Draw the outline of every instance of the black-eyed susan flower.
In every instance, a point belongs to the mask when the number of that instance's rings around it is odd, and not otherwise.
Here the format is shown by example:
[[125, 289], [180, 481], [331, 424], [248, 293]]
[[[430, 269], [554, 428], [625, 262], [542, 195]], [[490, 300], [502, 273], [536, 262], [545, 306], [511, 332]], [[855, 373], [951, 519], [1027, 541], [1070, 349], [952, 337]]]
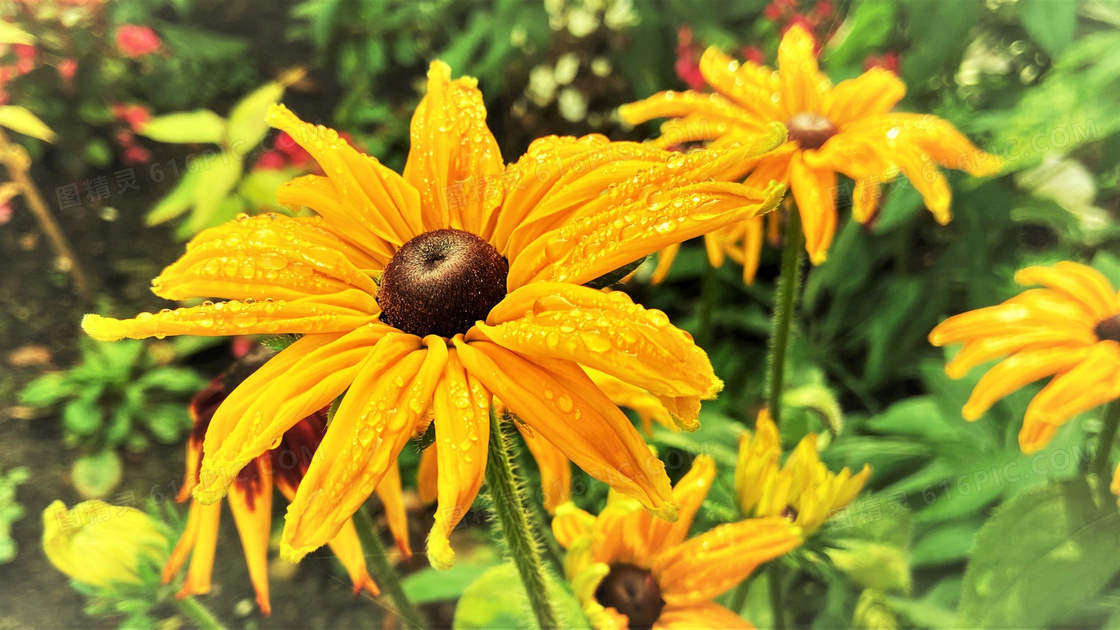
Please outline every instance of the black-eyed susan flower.
[[1073, 262], [1059, 262], [1050, 267], [1034, 266], [1017, 271], [1015, 281], [1025, 286], [1040, 285], [1044, 288], [1032, 288], [998, 305], [974, 310], [947, 318], [928, 335], [931, 343], [937, 346], [963, 342], [962, 350], [945, 366], [950, 378], [960, 378], [975, 366], [1003, 357], [979, 380], [961, 413], [966, 420], [974, 421], [1005, 396], [1037, 380], [1054, 376], [1028, 405], [1018, 440], [1023, 453], [1032, 453], [1047, 445], [1058, 428], [1077, 414], [1120, 397], [1120, 298], [1108, 279], [1093, 268]]
[[106, 340], [180, 334], [293, 333], [304, 335], [246, 380], [217, 410], [205, 438], [196, 498], [207, 504], [217, 501], [244, 464], [278, 444], [284, 433], [301, 419], [344, 393], [332, 423], [288, 510], [280, 553], [295, 560], [332, 539], [379, 483], [410, 438], [426, 429], [430, 411], [435, 423], [439, 508], [427, 546], [434, 566], [448, 567], [455, 557], [446, 538], [475, 498], [483, 479], [492, 395], [577, 465], [668, 519], [675, 515], [668, 477], [632, 425], [580, 368], [595, 368], [653, 393], [688, 426], [695, 422], [700, 399], [713, 397], [721, 387], [704, 352], [660, 311], [641, 308], [622, 292], [605, 293], [583, 285], [661, 248], [771, 210], [784, 192], [779, 185], [765, 191], [715, 180], [724, 172], [781, 142], [781, 136], [701, 155], [681, 155], [597, 136], [538, 139], [521, 159], [506, 168], [485, 120], [484, 102], [473, 78], [450, 79], [450, 68], [436, 61], [429, 71], [427, 92], [411, 122], [411, 151], [402, 177], [351, 148], [335, 131], [303, 123], [282, 106], [271, 110], [269, 121], [302, 144], [327, 174], [305, 176], [280, 187], [279, 201], [316, 210], [315, 218], [250, 217], [202, 232], [153, 283], [156, 294], [169, 299], [211, 297], [231, 300], [118, 320], [88, 315], [82, 326], [94, 337]]
[[[327, 426], [327, 409], [323, 408], [307, 416], [285, 432], [277, 446], [254, 458], [236, 476], [226, 495], [241, 541], [257, 603], [264, 615], [270, 614], [267, 556], [272, 520], [272, 503], [274, 486], [291, 502], [314, 458]], [[171, 582], [190, 556], [191, 562], [178, 597], [209, 593], [221, 512], [221, 502], [207, 505], [192, 499], [185, 530], [163, 569], [163, 583]], [[215, 379], [191, 401], [190, 410], [194, 425], [188, 444], [186, 481], [177, 498], [180, 503], [190, 499], [190, 480], [196, 478], [202, 460], [203, 440], [215, 412], [233, 388], [269, 356], [256, 352], [248, 355], [231, 371]], [[364, 590], [375, 596], [380, 592], [367, 571], [363, 551], [354, 525], [348, 521], [328, 543], [350, 577], [356, 593]], [[401, 492], [399, 471], [394, 463], [376, 490], [385, 508], [388, 522], [401, 552], [410, 557], [407, 525]]]
[[559, 507], [552, 524], [557, 540], [567, 551], [564, 571], [591, 624], [596, 628], [752, 628], [735, 612], [716, 604], [711, 600], [736, 586], [754, 571], [756, 567], [801, 545], [801, 529], [782, 517], [750, 519], [718, 526], [703, 534], [687, 539], [692, 520], [707, 494], [716, 472], [712, 459], [702, 455], [693, 462], [692, 469], [673, 487], [673, 497], [681, 506], [679, 521], [672, 523], [655, 520], [636, 501], [613, 493], [605, 509], [596, 517], [568, 502]]
[[800, 527], [807, 537], [816, 531], [834, 511], [843, 508], [859, 493], [870, 475], [870, 467], [865, 465], [862, 471], [853, 475], [847, 466], [838, 473], [833, 473], [820, 460], [817, 448], [817, 434], [807, 433], [783, 464], [779, 463], [782, 453], [778, 429], [765, 409], [757, 417], [754, 433], [746, 432], [741, 435], [735, 478], [736, 493], [743, 513], [757, 517], [784, 516]]
[[146, 562], [158, 566], [167, 558], [169, 544], [166, 536], [153, 519], [143, 512], [131, 507], [111, 505], [99, 500], [91, 500], [79, 504], [69, 511], [62, 501], [55, 501], [43, 511], [43, 549], [48, 559], [58, 570], [79, 582], [101, 588], [140, 583], [140, 566]]
[[[659, 117], [672, 117], [662, 128], [661, 145], [670, 145], [686, 141], [711, 141], [710, 146], [717, 148], [745, 133], [756, 133], [770, 122], [783, 122], [788, 128], [788, 141], [778, 149], [742, 166], [753, 169], [746, 181], [751, 185], [775, 180], [789, 186], [798, 209], [810, 259], [817, 265], [825, 260], [837, 223], [837, 172], [854, 179], [853, 217], [862, 224], [873, 218], [880, 196], [880, 186], [903, 174], [922, 195], [927, 207], [941, 224], [950, 220], [950, 189], [938, 166], [963, 170], [975, 176], [994, 174], [1000, 169], [999, 159], [976, 148], [948, 122], [934, 116], [890, 111], [904, 96], [906, 87], [895, 74], [878, 67], [833, 87], [817, 65], [812, 34], [796, 25], [785, 34], [779, 46], [777, 71], [750, 61], [735, 61], [713, 47], [707, 50], [700, 60], [700, 71], [715, 93], [666, 91], [619, 109], [621, 117], [632, 125]], [[753, 217], [706, 236], [709, 257], [714, 265], [722, 263], [723, 251], [742, 261], [746, 281], [753, 280], [763, 239], [763, 218]], [[676, 250], [664, 251], [658, 277], [663, 277]]]

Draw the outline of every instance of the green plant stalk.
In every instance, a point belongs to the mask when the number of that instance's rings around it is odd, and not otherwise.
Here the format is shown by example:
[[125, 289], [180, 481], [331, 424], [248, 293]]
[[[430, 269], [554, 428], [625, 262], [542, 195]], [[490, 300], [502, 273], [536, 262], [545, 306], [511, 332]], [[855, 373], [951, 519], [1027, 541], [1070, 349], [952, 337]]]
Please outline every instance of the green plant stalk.
[[514, 475], [507, 442], [502, 432], [499, 420], [491, 407], [488, 455], [485, 478], [492, 499], [493, 507], [522, 582], [526, 590], [531, 608], [540, 628], [544, 630], [549, 630], [560, 627], [554, 610], [548, 596], [539, 547], [531, 532], [526, 503]]
[[795, 307], [801, 283], [800, 270], [804, 252], [804, 239], [798, 210], [794, 205], [787, 214], [787, 219], [779, 280], [776, 295], [773, 324], [771, 329], [770, 344], [771, 349], [768, 384], [768, 410], [774, 423], [780, 428], [781, 412], [781, 397], [784, 385], [785, 368], [790, 342]]
[[203, 630], [226, 630], [225, 626], [213, 615], [213, 613], [194, 597], [188, 596], [181, 599], [176, 598], [172, 600], [177, 608], [194, 622], [197, 627]]
[[371, 520], [363, 506], [354, 515], [353, 520], [367, 560], [376, 583], [392, 599], [398, 615], [408, 628], [426, 628], [426, 621], [405, 593], [396, 572], [388, 561], [385, 548], [378, 537]]
[[774, 630], [785, 630], [785, 613], [783, 601], [782, 576], [782, 567], [780, 561], [773, 561], [767, 568], [767, 573], [771, 608], [773, 619], [773, 626]]
[[712, 322], [714, 306], [719, 288], [718, 269], [711, 264], [710, 260], [705, 260], [701, 291], [702, 293], [698, 316], [699, 320], [698, 331], [698, 343], [701, 347], [706, 349], [710, 348], [713, 324]]
[[741, 581], [732, 594], [729, 603], [729, 609], [737, 614], [741, 614], [742, 609], [745, 604], [749, 591], [751, 582], [750, 578]]
[[1120, 425], [1120, 399], [1106, 405], [1104, 409], [1104, 417], [1102, 429], [1098, 436], [1099, 444], [1090, 467], [1090, 471], [1102, 476], [1108, 476], [1110, 454], [1114, 443], [1117, 430]]

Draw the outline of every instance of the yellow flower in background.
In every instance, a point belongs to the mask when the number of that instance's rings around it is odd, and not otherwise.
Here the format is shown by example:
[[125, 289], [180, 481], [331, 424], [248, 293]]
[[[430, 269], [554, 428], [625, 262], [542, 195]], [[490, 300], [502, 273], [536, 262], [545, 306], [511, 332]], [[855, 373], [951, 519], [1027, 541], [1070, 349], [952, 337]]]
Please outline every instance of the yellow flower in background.
[[[278, 445], [252, 460], [236, 476], [226, 496], [239, 534], [258, 605], [265, 616], [271, 613], [268, 574], [268, 549], [272, 526], [272, 503], [274, 487], [291, 502], [314, 457], [327, 425], [327, 407], [307, 416], [287, 431]], [[191, 499], [186, 527], [163, 569], [162, 582], [170, 584], [190, 556], [191, 560], [187, 575], [177, 597], [209, 593], [221, 513], [221, 502], [206, 505]], [[190, 499], [190, 480], [196, 478], [202, 460], [203, 438], [215, 412], [233, 387], [272, 355], [261, 347], [245, 356], [232, 370], [215, 379], [191, 401], [190, 412], [194, 425], [188, 444], [185, 482], [176, 501], [183, 502]], [[328, 544], [350, 576], [356, 594], [362, 590], [377, 596], [379, 590], [367, 571], [363, 550], [354, 525], [347, 522]], [[399, 471], [394, 463], [376, 490], [384, 506], [389, 526], [402, 553], [410, 557], [407, 519], [402, 498]]]
[[1091, 267], [1073, 262], [1059, 262], [1050, 267], [1034, 266], [1017, 271], [1015, 281], [1022, 285], [1039, 285], [995, 306], [978, 309], [950, 317], [933, 329], [928, 338], [935, 347], [962, 342], [962, 349], [945, 367], [950, 378], [961, 379], [972, 367], [1003, 357], [979, 380], [961, 413], [969, 422], [978, 419], [1000, 399], [1037, 380], [1054, 376], [1028, 404], [1018, 442], [1023, 452], [1030, 454], [1046, 446], [1058, 428], [1076, 415], [1120, 397], [1120, 298], [1108, 279]]
[[331, 540], [382, 480], [409, 439], [435, 421], [439, 508], [427, 544], [433, 566], [449, 567], [455, 558], [447, 537], [474, 500], [484, 477], [492, 397], [497, 397], [533, 431], [586, 471], [668, 519], [676, 515], [668, 476], [629, 421], [581, 368], [593, 368], [655, 394], [685, 427], [695, 424], [701, 399], [711, 399], [721, 387], [704, 352], [660, 311], [642, 308], [621, 292], [606, 293], [583, 285], [661, 248], [772, 210], [784, 192], [779, 185], [763, 191], [717, 180], [723, 173], [782, 141], [775, 135], [702, 155], [683, 155], [595, 136], [539, 139], [519, 161], [507, 167], [486, 124], [482, 97], [473, 78], [451, 80], [448, 66], [435, 61], [429, 70], [427, 93], [412, 119], [410, 152], [402, 177], [352, 148], [332, 130], [303, 123], [282, 106], [271, 110], [270, 123], [293, 137], [317, 160], [327, 176], [306, 176], [283, 185], [277, 195], [282, 203], [314, 209], [319, 217], [257, 216], [203, 231], [188, 244], [186, 253], [152, 283], [156, 294], [175, 301], [204, 296], [231, 300], [118, 320], [88, 315], [82, 325], [90, 335], [104, 340], [185, 334], [208, 335], [296, 333], [303, 336], [245, 380], [216, 411], [207, 432], [194, 496], [205, 505], [218, 501], [243, 465], [276, 445], [291, 426], [346, 392], [287, 513], [281, 555], [294, 561]]
[[[937, 221], [943, 224], [950, 220], [950, 188], [937, 167], [960, 169], [978, 177], [1000, 171], [999, 159], [978, 149], [949, 123], [935, 116], [890, 111], [903, 97], [907, 87], [892, 73], [879, 67], [833, 86], [818, 67], [812, 34], [796, 25], [784, 35], [778, 51], [778, 71], [747, 61], [735, 61], [712, 46], [701, 56], [700, 73], [716, 93], [663, 92], [619, 109], [622, 119], [634, 125], [658, 117], [674, 118], [662, 126], [662, 147], [692, 141], [710, 141], [711, 148], [719, 148], [745, 134], [757, 133], [771, 122], [783, 122], [788, 129], [788, 141], [778, 149], [742, 165], [743, 171], [752, 170], [745, 183], [756, 185], [776, 181], [789, 186], [800, 214], [808, 254], [814, 265], [824, 262], [837, 225], [837, 172], [854, 179], [853, 218], [863, 224], [873, 217], [881, 195], [880, 185], [904, 174], [921, 194]], [[743, 263], [745, 279], [750, 283], [757, 268], [764, 229], [761, 217], [754, 217], [706, 236], [708, 253], [713, 265], [721, 264], [724, 251]], [[676, 252], [675, 246], [662, 254], [657, 278], [663, 278]]]
[[720, 525], [703, 534], [687, 539], [692, 520], [707, 494], [716, 472], [712, 459], [702, 455], [693, 462], [692, 469], [674, 486], [673, 497], [681, 505], [680, 519], [674, 523], [655, 520], [633, 500], [613, 494], [597, 518], [568, 502], [560, 506], [551, 526], [558, 541], [567, 551], [564, 571], [593, 628], [752, 628], [737, 613], [711, 601], [743, 581], [756, 567], [801, 545], [801, 529], [784, 518], [761, 518]]
[[144, 512], [130, 507], [111, 505], [99, 500], [85, 501], [68, 510], [63, 502], [56, 500], [43, 511], [43, 549], [48, 559], [55, 568], [77, 581], [96, 587], [107, 588], [117, 585], [140, 584], [140, 563], [147, 562], [159, 567], [166, 559], [168, 554], [168, 540], [155, 521]]
[[817, 450], [817, 434], [810, 433], [803, 438], [782, 466], [779, 462], [782, 453], [778, 428], [764, 409], [757, 417], [754, 435], [745, 431], [740, 439], [737, 467], [735, 473], [735, 486], [740, 506], [744, 513], [757, 517], [784, 516], [800, 527], [806, 536], [816, 531], [829, 517], [833, 511], [844, 507], [859, 493], [870, 475], [870, 467], [865, 465], [862, 471], [855, 475], [846, 467], [837, 474], [830, 471], [820, 460]]

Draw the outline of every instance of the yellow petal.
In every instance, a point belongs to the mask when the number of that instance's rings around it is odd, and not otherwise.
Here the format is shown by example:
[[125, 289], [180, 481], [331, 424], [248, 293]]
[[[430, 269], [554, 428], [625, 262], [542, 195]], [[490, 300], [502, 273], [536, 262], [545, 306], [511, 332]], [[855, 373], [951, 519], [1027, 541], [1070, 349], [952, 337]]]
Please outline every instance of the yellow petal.
[[427, 230], [450, 228], [465, 230], [486, 238], [483, 228], [502, 199], [501, 177], [504, 165], [497, 142], [486, 125], [486, 112], [481, 92], [477, 88], [477, 80], [467, 77], [451, 81], [449, 65], [433, 60], [428, 71], [427, 92], [415, 111], [410, 127], [411, 147], [403, 176], [420, 194], [424, 215], [424, 225]]
[[774, 101], [773, 96], [779, 93], [780, 87], [771, 69], [748, 61], [740, 62], [732, 59], [713, 46], [705, 50], [699, 62], [699, 69], [708, 84], [749, 112], [747, 119], [758, 124], [767, 121], [786, 119], [781, 110]]
[[655, 421], [666, 428], [673, 429], [678, 428], [668, 410], [658, 397], [652, 394], [648, 390], [635, 386], [609, 374], [587, 367], [583, 368], [591, 379], [616, 405], [634, 410], [642, 421], [644, 431], [648, 434], [652, 431], [652, 422]]
[[[161, 573], [161, 583], [167, 585], [175, 578], [191, 554], [200, 533], [204, 512], [212, 511], [198, 502], [192, 501], [188, 510], [187, 520], [183, 532], [169, 556], [168, 560], [163, 567]], [[213, 548], [210, 552], [211, 562], [213, 558]], [[215, 508], [220, 511], [220, 504], [216, 504]]]
[[1098, 341], [1089, 329], [1078, 335], [1071, 335], [1070, 331], [1042, 329], [1018, 332], [1009, 335], [980, 338], [968, 341], [962, 349], [945, 367], [947, 375], [954, 379], [962, 378], [970, 369], [985, 362], [1022, 351], [1057, 347], [1074, 347], [1090, 345]]
[[203, 505], [192, 501], [192, 512], [197, 505], [197, 520], [194, 531], [194, 543], [191, 550], [191, 560], [186, 577], [176, 597], [180, 599], [189, 596], [209, 593], [221, 514], [221, 504]]
[[665, 280], [680, 249], [680, 244], [676, 243], [668, 246], [657, 252], [657, 266], [650, 279], [650, 283], [654, 285], [659, 285]]
[[800, 154], [795, 154], [790, 161], [790, 187], [802, 220], [802, 227], [806, 241], [805, 248], [813, 264], [818, 265], [824, 262], [835, 232], [837, 220], [837, 214], [835, 206], [836, 186], [835, 173], [826, 169], [811, 169], [804, 165]]
[[389, 528], [393, 536], [398, 549], [406, 559], [411, 558], [411, 553], [409, 530], [406, 511], [403, 501], [401, 479], [398, 462], [394, 460], [377, 486], [375, 491], [381, 501]]
[[771, 517], [721, 525], [660, 554], [653, 563], [652, 570], [662, 589], [662, 597], [668, 605], [687, 605], [710, 600], [731, 589], [751, 574], [758, 565], [777, 557], [799, 546], [802, 541], [800, 530], [781, 517]]
[[212, 504], [220, 499], [236, 474], [249, 461], [277, 445], [287, 431], [309, 415], [328, 405], [349, 386], [362, 364], [391, 329], [383, 326], [365, 327], [339, 337], [310, 335], [301, 339], [272, 359], [235, 389], [215, 414], [207, 433], [198, 487], [194, 490], [195, 499]]
[[882, 68], [875, 67], [870, 69], [858, 77], [840, 82], [831, 91], [831, 106], [825, 114], [835, 125], [839, 127], [856, 120], [870, 116], [888, 113], [906, 94], [906, 85], [894, 73]]
[[[309, 206], [321, 214], [341, 232], [363, 245], [371, 240], [380, 239], [398, 246], [420, 233], [420, 198], [416, 190], [397, 174], [382, 165], [374, 158], [362, 154], [354, 149], [331, 128], [304, 123], [284, 106], [273, 106], [267, 115], [270, 125], [286, 132], [317, 161], [329, 178], [337, 205], [322, 208]], [[277, 193], [281, 203], [292, 203], [283, 198]]]
[[[578, 285], [538, 282], [523, 287], [511, 293], [490, 312], [486, 324], [478, 324], [476, 328], [499, 345], [527, 356], [569, 360], [608, 374], [663, 398], [695, 397], [714, 398], [722, 386], [704, 352], [687, 333], [672, 326], [664, 313], [635, 305], [626, 293], [618, 291], [607, 293]], [[695, 429], [696, 417], [677, 418], [683, 428]]]
[[1120, 301], [1107, 278], [1091, 267], [1072, 262], [1062, 261], [1050, 267], [1033, 266], [1019, 270], [1015, 275], [1016, 282], [1023, 285], [1042, 285], [1065, 295], [1081, 304], [1095, 318], [1102, 321], [1120, 313]]
[[695, 92], [682, 92], [666, 91], [654, 95], [643, 100], [621, 106], [618, 111], [620, 118], [628, 124], [635, 125], [656, 118], [666, 118], [692, 116], [710, 119], [714, 124], [725, 123], [731, 125], [745, 127], [749, 130], [759, 130], [770, 120], [759, 120], [752, 117], [749, 112], [731, 100], [719, 94], [706, 94]]
[[334, 417], [318, 450], [323, 456], [314, 459], [288, 509], [281, 545], [281, 555], [294, 562], [331, 540], [379, 484], [392, 466], [426, 411], [446, 360], [446, 346], [440, 338], [431, 335], [423, 340], [426, 350], [417, 336], [395, 333], [386, 336], [362, 364]]
[[643, 531], [631, 532], [641, 538], [648, 552], [645, 558], [639, 558], [639, 562], [652, 563], [654, 557], [663, 550], [671, 549], [683, 543], [687, 537], [694, 518], [710, 489], [716, 473], [714, 461], [708, 456], [700, 455], [693, 461], [690, 471], [673, 487], [673, 500], [680, 505], [680, 518], [674, 523], [648, 518]]
[[993, 405], [1002, 398], [1032, 382], [1064, 370], [1077, 363], [1083, 361], [1090, 352], [1090, 348], [1071, 348], [1059, 347], [1024, 351], [1003, 360], [986, 373], [977, 384], [962, 411], [963, 418], [972, 421], [978, 419]]
[[561, 504], [556, 508], [555, 515], [552, 521], [552, 530], [558, 542], [563, 548], [568, 549], [580, 538], [590, 536], [595, 522], [595, 517], [569, 501]]
[[1022, 295], [999, 305], [973, 310], [947, 318], [929, 333], [929, 342], [937, 347], [981, 337], [1029, 333], [1042, 328], [1067, 332], [1071, 340], [1079, 338], [1087, 330], [1091, 330], [1093, 324], [1088, 320], [1087, 315], [1079, 306], [1066, 300], [1064, 306], [1073, 307], [1059, 310], [1051, 309], [1046, 306], [1060, 307], [1059, 303], [1046, 305], [1042, 301], [1026, 298]]
[[653, 627], [659, 630], [752, 630], [756, 627], [740, 617], [738, 613], [710, 601], [705, 601], [687, 605], [673, 604], [667, 604], [663, 609], [656, 623]]
[[82, 320], [83, 330], [93, 338], [103, 341], [114, 341], [126, 338], [138, 339], [182, 335], [217, 336], [232, 335], [293, 333], [298, 334], [338, 332], [352, 330], [376, 321], [379, 311], [373, 296], [363, 291], [352, 289], [338, 293], [297, 299], [256, 302], [252, 300], [208, 303], [189, 308], [165, 309], [157, 313], [142, 312], [132, 319], [120, 320], [89, 313]]
[[241, 541], [251, 581], [254, 587], [257, 603], [264, 615], [269, 617], [271, 610], [269, 596], [268, 571], [268, 548], [271, 531], [273, 482], [270, 466], [262, 465], [259, 459], [253, 461], [238, 474], [228, 494], [228, 500]]
[[435, 391], [434, 403], [437, 459], [438, 463], [438, 501], [434, 524], [429, 534], [427, 543], [429, 560], [435, 569], [444, 570], [452, 566], [455, 555], [449, 544], [450, 533], [470, 508], [483, 482], [488, 447], [491, 395], [473, 376], [468, 376], [454, 350], [449, 353], [446, 365]]
[[517, 424], [526, 445], [538, 466], [541, 480], [541, 501], [548, 513], [553, 514], [559, 505], [570, 500], [571, 492], [571, 466], [567, 457], [547, 440], [538, 436], [527, 430], [522, 425]]
[[875, 214], [882, 196], [879, 180], [874, 177], [861, 177], [856, 180], [853, 193], [852, 206], [853, 219], [862, 224], [867, 223]]
[[435, 451], [430, 447], [421, 452], [417, 475], [417, 488], [420, 500], [425, 503], [430, 503], [435, 502], [438, 496], [438, 459]]
[[[381, 233], [391, 235], [386, 239], [368, 228], [361, 217], [354, 216], [354, 210], [350, 207], [348, 198], [339, 193], [336, 184], [327, 177], [315, 175], [306, 175], [286, 182], [279, 187], [276, 194], [278, 203], [293, 208], [306, 207], [318, 213], [336, 230], [344, 235], [371, 258], [386, 263], [400, 245], [398, 237], [394, 236], [390, 230], [382, 225]], [[380, 220], [372, 225], [380, 225]]]
[[1032, 453], [1047, 445], [1054, 430], [1076, 415], [1120, 397], [1120, 343], [1112, 341], [1101, 341], [1090, 348], [1076, 364], [1066, 363], [1066, 370], [1051, 380], [1034, 398], [1028, 406], [1020, 436], [1020, 446], [1024, 453]]
[[825, 112], [823, 96], [832, 88], [827, 77], [820, 72], [816, 58], [814, 37], [799, 25], [795, 25], [786, 32], [781, 41], [778, 50], [778, 70], [780, 74], [781, 98], [779, 104], [788, 116], [803, 112]]
[[363, 590], [375, 596], [380, 594], [379, 588], [368, 573], [363, 550], [354, 524], [352, 520], [345, 523], [336, 535], [328, 543], [332, 551], [347, 571], [352, 583], [355, 595]]
[[473, 341], [469, 344], [456, 338], [455, 342], [464, 367], [536, 433], [550, 442], [591, 476], [636, 499], [659, 516], [671, 520], [676, 519], [676, 506], [672, 503], [670, 484], [662, 462], [650, 453], [640, 435], [623, 413], [602, 394], [576, 364], [562, 361], [531, 360], [488, 341]]
[[746, 514], [756, 513], [756, 508], [762, 501], [763, 495], [770, 486], [770, 482], [778, 472], [778, 461], [781, 454], [780, 440], [777, 428], [767, 411], [763, 410], [757, 416], [754, 435], [747, 431], [740, 435], [737, 463], [735, 473], [735, 488], [742, 511]]

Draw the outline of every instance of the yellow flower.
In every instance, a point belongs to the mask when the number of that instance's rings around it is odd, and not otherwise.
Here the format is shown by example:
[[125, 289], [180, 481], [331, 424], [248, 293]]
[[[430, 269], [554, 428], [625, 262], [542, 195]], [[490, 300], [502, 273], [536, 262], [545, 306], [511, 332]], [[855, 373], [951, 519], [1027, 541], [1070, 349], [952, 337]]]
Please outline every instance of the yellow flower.
[[928, 337], [936, 347], [963, 341], [963, 348], [946, 366], [946, 374], [955, 379], [963, 377], [972, 367], [1005, 356], [979, 380], [961, 413], [966, 420], [976, 420], [1001, 398], [1037, 380], [1053, 375], [1049, 383], [1033, 398], [1027, 408], [1018, 440], [1023, 453], [1032, 453], [1047, 445], [1059, 426], [1080, 413], [1120, 397], [1120, 299], [1108, 279], [1091, 267], [1071, 262], [1059, 262], [1050, 267], [1034, 266], [1017, 271], [1014, 279], [1020, 284], [1046, 287], [1030, 289], [1000, 304], [956, 315], [939, 324]]
[[[323, 408], [307, 416], [285, 432], [279, 445], [255, 458], [238, 473], [228, 492], [229, 507], [239, 534], [259, 607], [266, 617], [270, 614], [267, 554], [272, 525], [272, 502], [274, 487], [290, 501], [314, 458], [327, 424], [327, 409]], [[163, 583], [171, 583], [190, 555], [191, 560], [185, 581], [176, 597], [209, 593], [221, 512], [221, 502], [206, 505], [192, 499], [185, 530], [163, 569]], [[190, 412], [195, 424], [188, 443], [185, 483], [176, 500], [182, 503], [190, 498], [189, 482], [197, 476], [202, 457], [203, 438], [215, 412], [233, 387], [268, 356], [250, 352], [231, 372], [218, 377], [191, 401]], [[363, 551], [354, 524], [347, 522], [328, 544], [350, 576], [355, 592], [366, 591], [377, 596], [379, 590], [367, 571]], [[394, 463], [376, 490], [384, 505], [390, 527], [403, 554], [410, 556], [407, 524], [401, 491], [399, 471]]]
[[743, 512], [757, 517], [772, 516], [784, 516], [800, 527], [807, 536], [816, 531], [829, 517], [833, 511], [844, 507], [859, 493], [870, 475], [870, 467], [865, 465], [861, 472], [853, 476], [847, 466], [838, 474], [832, 472], [820, 461], [816, 445], [818, 435], [811, 433], [803, 438], [783, 466], [779, 466], [781, 451], [779, 432], [767, 411], [763, 410], [757, 417], [754, 436], [745, 431], [741, 437], [735, 479], [736, 492]]
[[[742, 172], [753, 169], [746, 182], [755, 185], [773, 180], [789, 185], [800, 214], [808, 253], [814, 265], [824, 263], [837, 223], [836, 198], [838, 172], [854, 179], [853, 218], [864, 224], [876, 212], [881, 186], [903, 173], [914, 185], [937, 220], [944, 225], [950, 218], [950, 188], [936, 166], [959, 169], [977, 176], [997, 173], [1000, 167], [999, 159], [976, 148], [949, 123], [935, 116], [892, 112], [905, 93], [905, 85], [892, 73], [878, 67], [834, 87], [819, 70], [814, 51], [814, 37], [797, 25], [784, 35], [778, 51], [778, 72], [748, 61], [736, 62], [713, 47], [701, 56], [700, 71], [715, 93], [663, 92], [619, 109], [622, 118], [633, 125], [658, 117], [677, 117], [662, 126], [661, 145], [666, 146], [687, 141], [708, 141], [717, 149], [745, 134], [756, 133], [771, 122], [783, 122], [789, 129], [788, 141], [777, 150], [743, 164]], [[714, 265], [721, 264], [724, 251], [743, 263], [745, 280], [752, 282], [763, 238], [762, 218], [753, 217], [706, 236], [709, 257]], [[657, 277], [663, 279], [676, 248], [663, 252]]]
[[779, 185], [765, 191], [715, 180], [723, 173], [780, 141], [750, 143], [718, 153], [682, 155], [599, 137], [538, 139], [521, 159], [507, 168], [486, 123], [482, 97], [473, 78], [451, 80], [448, 66], [434, 61], [428, 75], [428, 89], [411, 122], [412, 147], [402, 177], [354, 150], [332, 130], [303, 123], [284, 107], [272, 108], [270, 122], [297, 140], [320, 164], [327, 176], [305, 176], [282, 186], [277, 197], [282, 203], [314, 209], [320, 217], [294, 218], [272, 215], [247, 218], [199, 233], [182, 256], [153, 282], [155, 293], [169, 299], [213, 297], [232, 300], [117, 320], [88, 315], [82, 326], [98, 339], [193, 334], [205, 335], [295, 333], [303, 336], [243, 382], [217, 411], [206, 434], [195, 497], [207, 504], [218, 501], [244, 463], [274, 447], [291, 425], [345, 393], [321, 445], [289, 508], [280, 548], [283, 556], [294, 560], [330, 541], [382, 479], [410, 438], [435, 420], [439, 507], [428, 541], [428, 556], [436, 567], [450, 567], [454, 557], [447, 536], [473, 502], [484, 477], [491, 399], [496, 396], [536, 433], [585, 470], [667, 518], [675, 516], [668, 477], [628, 420], [582, 371], [581, 364], [654, 392], [669, 408], [688, 412], [679, 422], [691, 426], [701, 399], [712, 399], [721, 387], [704, 352], [660, 311], [643, 309], [622, 292], [606, 293], [583, 285], [663, 247], [771, 210], [783, 193]]
[[59, 571], [80, 582], [93, 586], [107, 588], [117, 584], [140, 584], [140, 564], [145, 561], [159, 566], [167, 557], [168, 541], [152, 519], [142, 511], [129, 507], [111, 505], [99, 500], [85, 501], [68, 510], [63, 502], [56, 500], [43, 511], [43, 548], [48, 559]]
[[596, 628], [751, 628], [738, 614], [711, 601], [749, 576], [756, 567], [801, 545], [801, 530], [784, 518], [760, 518], [722, 525], [686, 541], [692, 520], [707, 494], [716, 471], [712, 459], [701, 455], [673, 490], [673, 497], [681, 506], [680, 519], [673, 524], [655, 520], [633, 500], [612, 493], [607, 506], [597, 518], [568, 502], [559, 507], [552, 526], [558, 542], [568, 550], [564, 570], [591, 624]]

